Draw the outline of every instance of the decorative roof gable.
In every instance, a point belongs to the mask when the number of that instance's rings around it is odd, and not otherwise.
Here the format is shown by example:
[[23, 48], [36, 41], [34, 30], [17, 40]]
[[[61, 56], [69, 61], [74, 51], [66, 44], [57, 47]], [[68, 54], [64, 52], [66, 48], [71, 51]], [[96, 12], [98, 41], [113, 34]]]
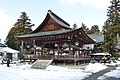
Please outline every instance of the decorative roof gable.
[[44, 20], [40, 25], [41, 26], [37, 26], [39, 27], [32, 32], [32, 33], [43, 32], [56, 30], [69, 29], [71, 29], [69, 24], [55, 14], [50, 10], [49, 9], [46, 17]]

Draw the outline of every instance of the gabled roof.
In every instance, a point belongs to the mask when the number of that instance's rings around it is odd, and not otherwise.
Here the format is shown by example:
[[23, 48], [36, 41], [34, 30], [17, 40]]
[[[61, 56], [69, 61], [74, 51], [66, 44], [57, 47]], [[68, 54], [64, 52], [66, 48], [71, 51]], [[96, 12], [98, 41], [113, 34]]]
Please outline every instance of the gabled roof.
[[54, 13], [50, 10], [48, 10], [48, 12], [45, 18], [42, 23], [38, 26], [39, 27], [32, 32], [33, 33], [35, 33], [40, 32], [41, 28], [42, 30], [43, 28], [51, 17], [55, 22], [64, 27], [67, 29], [71, 29], [69, 24], [59, 17]]
[[[67, 38], [65, 37], [69, 35], [72, 36], [72, 39], [74, 39], [74, 37], [80, 40], [81, 41], [82, 41], [88, 44], [95, 43], [95, 41], [94, 41], [86, 34], [82, 28], [76, 29], [74, 29], [70, 28], [70, 25], [62, 19], [55, 14], [50, 10], [49, 9], [46, 17], [43, 21], [40, 26], [37, 26], [39, 27], [32, 32], [32, 33], [19, 36], [15, 37], [18, 39], [23, 40], [29, 40], [38, 39], [36, 38], [40, 39], [44, 38], [47, 39], [52, 36], [53, 37], [58, 37], [63, 36], [61, 37]], [[55, 26], [58, 26], [56, 27], [51, 30], [50, 31], [49, 28], [51, 29], [50, 25], [48, 25], [53, 23]], [[47, 29], [49, 30], [45, 30], [46, 29]], [[77, 38], [76, 36], [77, 34]], [[50, 40], [52, 40], [51, 38]]]
[[48, 10], [48, 13], [56, 22], [65, 27], [68, 27], [69, 29], [70, 25], [69, 24], [59, 17], [50, 10]]

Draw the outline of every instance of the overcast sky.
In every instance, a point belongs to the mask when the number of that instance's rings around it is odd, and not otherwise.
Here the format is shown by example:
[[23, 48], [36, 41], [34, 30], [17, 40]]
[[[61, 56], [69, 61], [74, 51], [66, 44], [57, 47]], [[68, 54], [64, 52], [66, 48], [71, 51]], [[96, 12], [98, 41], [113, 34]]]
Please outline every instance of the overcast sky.
[[89, 28], [94, 25], [98, 25], [100, 29], [101, 30], [104, 23], [107, 18], [106, 13], [107, 15], [107, 10], [109, 5], [110, 7], [110, 1], [112, 0], [1, 0], [0, 3], [0, 39], [2, 40], [2, 44], [3, 43], [9, 31], [13, 26], [13, 25], [17, 20], [20, 17], [21, 13], [21, 12], [25, 11], [29, 17], [35, 25], [33, 28], [34, 29], [38, 27], [42, 22], [44, 19], [46, 15], [48, 10], [50, 9], [51, 10], [60, 17], [70, 24], [71, 28], [75, 22], [78, 26], [79, 27], [81, 27], [81, 23], [83, 23]]

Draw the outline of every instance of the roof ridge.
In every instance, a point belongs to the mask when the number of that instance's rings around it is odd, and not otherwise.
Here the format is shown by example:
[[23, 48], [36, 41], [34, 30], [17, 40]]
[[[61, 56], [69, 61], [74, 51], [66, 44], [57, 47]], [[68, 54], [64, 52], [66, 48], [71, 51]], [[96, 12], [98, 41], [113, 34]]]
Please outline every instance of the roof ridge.
[[68, 23], [62, 19], [50, 10], [48, 10], [48, 15], [49, 13], [51, 17], [51, 14], [53, 16], [65, 24], [70, 27], [69, 23]]

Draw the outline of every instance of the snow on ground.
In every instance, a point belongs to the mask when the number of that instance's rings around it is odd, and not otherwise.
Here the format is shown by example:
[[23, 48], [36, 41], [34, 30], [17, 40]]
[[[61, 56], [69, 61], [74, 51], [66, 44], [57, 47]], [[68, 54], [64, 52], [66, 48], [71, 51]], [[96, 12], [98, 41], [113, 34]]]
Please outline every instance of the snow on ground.
[[85, 71], [89, 71], [93, 73], [95, 73], [106, 68], [107, 68], [107, 66], [103, 64], [97, 63], [89, 63], [89, 64], [85, 69]]
[[[86, 77], [87, 77], [93, 73], [97, 72], [103, 69], [107, 68], [108, 67], [103, 64], [97, 63], [91, 64], [93, 63], [89, 63], [84, 70], [79, 68], [70, 68], [66, 67], [58, 66], [49, 65], [46, 69], [42, 70], [43, 69], [31, 69], [31, 65], [27, 64], [22, 65], [10, 64], [10, 67], [6, 67], [8, 66], [5, 64], [4, 65], [0, 64], [0, 80], [81, 80], [85, 78]], [[114, 72], [114, 74], [117, 73], [116, 76], [119, 73], [120, 74], [119, 70], [115, 70], [117, 71], [114, 71], [108, 74], [110, 74]]]
[[113, 63], [110, 64], [106, 64], [106, 65], [111, 66], [117, 66], [117, 65], [119, 66], [115, 69], [117, 70], [113, 70], [107, 73], [106, 73], [102, 76], [98, 77], [99, 80], [106, 80], [106, 78], [111, 77], [116, 78], [120, 78], [120, 61], [116, 61], [116, 63], [111, 62]]
[[[33, 69], [29, 68], [32, 66], [27, 64], [26, 65], [18, 66], [11, 64], [11, 67], [6, 67], [6, 64], [2, 65], [0, 65], [0, 80], [18, 80], [16, 79], [21, 80], [81, 80], [88, 76], [92, 74], [92, 70], [94, 72], [96, 72], [95, 66], [99, 67], [100, 69], [102, 65], [103, 67], [103, 65], [96, 63], [98, 64], [89, 64], [87, 67], [87, 71], [89, 71], [89, 73], [84, 71], [85, 70], [77, 69], [70, 69], [66, 67], [56, 66], [51, 66], [53, 65], [48, 66], [45, 70], [37, 69]], [[94, 68], [92, 67], [90, 66], [94, 66]], [[104, 68], [106, 68], [105, 66]], [[90, 68], [92, 69], [89, 69]]]
[[113, 70], [107, 73], [106, 73], [102, 76], [98, 77], [98, 80], [105, 80], [109, 77], [118, 78], [120, 79], [120, 69], [115, 69], [117, 70]]
[[0, 80], [11, 80], [9, 79], [14, 80], [18, 80], [16, 79], [21, 80], [81, 80], [85, 77], [91, 74], [92, 73], [86, 73], [84, 72], [80, 69], [69, 69], [65, 67], [55, 66], [51, 66], [53, 65], [48, 66], [45, 70], [37, 69], [32, 69], [31, 70], [30, 65], [26, 65], [20, 66], [12, 65], [11, 63], [11, 67], [6, 67], [6, 64], [2, 65], [0, 65]]
[[[105, 74], [106, 76], [111, 77], [120, 78], [120, 70], [114, 70]], [[114, 75], [113, 76], [113, 74], [114, 74]]]

